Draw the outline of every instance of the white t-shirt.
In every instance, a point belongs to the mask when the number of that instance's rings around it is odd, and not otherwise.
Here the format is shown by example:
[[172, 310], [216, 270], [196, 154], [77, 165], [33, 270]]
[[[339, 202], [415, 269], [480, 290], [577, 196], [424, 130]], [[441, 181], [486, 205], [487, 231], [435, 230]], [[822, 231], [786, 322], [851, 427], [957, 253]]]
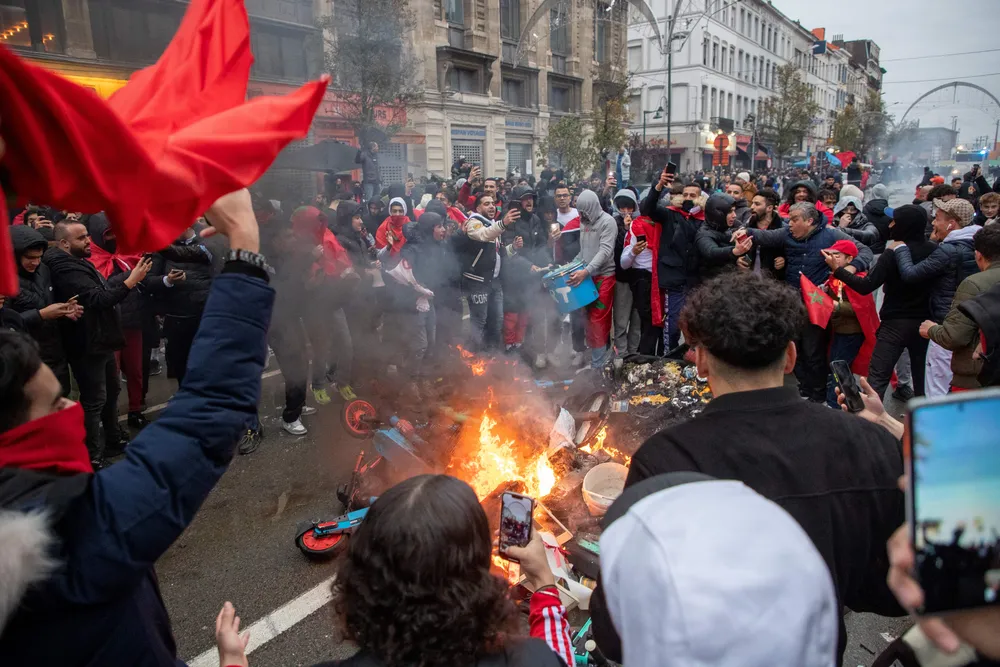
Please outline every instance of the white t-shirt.
[[579, 211], [575, 208], [570, 208], [568, 212], [563, 213], [557, 209], [557, 220], [561, 227], [565, 227], [569, 222], [575, 218], [579, 217]]

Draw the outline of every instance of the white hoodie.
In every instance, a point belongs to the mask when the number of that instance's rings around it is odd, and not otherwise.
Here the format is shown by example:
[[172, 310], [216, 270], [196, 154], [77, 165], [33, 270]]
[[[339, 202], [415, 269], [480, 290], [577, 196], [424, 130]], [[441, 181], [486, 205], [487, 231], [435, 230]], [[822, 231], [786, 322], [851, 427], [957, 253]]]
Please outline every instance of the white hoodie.
[[830, 667], [836, 663], [838, 644], [838, 608], [832, 578], [820, 554], [799, 524], [785, 510], [736, 481], [704, 481], [687, 483], [654, 493], [640, 500], [606, 529], [600, 540], [602, 586], [610, 616], [621, 640], [624, 667], [659, 667], [670, 664], [691, 667]]

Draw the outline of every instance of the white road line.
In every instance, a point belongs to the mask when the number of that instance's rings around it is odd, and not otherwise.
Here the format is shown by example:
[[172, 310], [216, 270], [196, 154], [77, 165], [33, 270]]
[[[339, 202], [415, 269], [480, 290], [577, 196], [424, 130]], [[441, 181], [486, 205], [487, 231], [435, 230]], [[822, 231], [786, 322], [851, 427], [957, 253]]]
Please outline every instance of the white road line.
[[[291, 628], [330, 602], [332, 594], [330, 589], [335, 577], [330, 577], [311, 589], [255, 622], [246, 628], [250, 633], [250, 640], [246, 650], [247, 655]], [[218, 650], [213, 647], [188, 662], [189, 667], [218, 667]]]
[[[147, 415], [160, 411], [167, 407], [168, 402], [163, 403], [148, 407], [142, 413]], [[262, 373], [262, 380], [270, 378], [281, 374], [281, 369], [269, 371]], [[122, 423], [127, 420], [128, 415], [124, 414], [119, 417], [119, 422]]]

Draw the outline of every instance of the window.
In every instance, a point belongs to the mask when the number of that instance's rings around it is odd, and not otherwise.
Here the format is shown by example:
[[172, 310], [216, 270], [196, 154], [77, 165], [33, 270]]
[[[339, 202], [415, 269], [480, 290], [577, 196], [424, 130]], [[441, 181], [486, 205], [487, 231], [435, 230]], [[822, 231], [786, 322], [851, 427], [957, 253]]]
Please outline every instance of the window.
[[761, 58], [759, 64], [759, 80], [761, 85], [765, 85], [764, 78], [765, 64], [763, 58]]
[[458, 67], [454, 67], [449, 71], [448, 86], [451, 90], [461, 92], [482, 94], [479, 83], [479, 74], [477, 70]]
[[719, 66], [719, 44], [717, 41], [713, 41], [712, 48], [712, 69], [718, 70]]
[[565, 56], [570, 55], [570, 51], [568, 27], [568, 16], [562, 13], [560, 9], [550, 9], [550, 48], [553, 53]]
[[745, 10], [741, 7], [739, 14], [739, 32], [744, 35], [746, 31], [746, 15]]
[[721, 54], [722, 54], [720, 66], [720, 70], [723, 74], [727, 73], [727, 69], [726, 65], [727, 57], [728, 45], [726, 41], [722, 41], [721, 46]]
[[751, 83], [756, 84], [757, 82], [757, 57], [753, 57], [751, 63], [752, 61], [751, 72]]
[[725, 6], [724, 6], [721, 12], [721, 22], [724, 24], [728, 23], [728, 5], [727, 5]]
[[706, 35], [703, 40], [703, 57], [702, 61], [705, 66], [709, 66], [709, 60], [710, 38]]
[[464, 0], [444, 0], [445, 10], [445, 18], [448, 23], [464, 26]]
[[642, 45], [628, 46], [628, 68], [630, 72], [635, 72], [642, 69]]
[[550, 87], [549, 105], [551, 109], [558, 111], [567, 112], [571, 112], [571, 92], [569, 88], [553, 84]]
[[737, 76], [737, 72], [735, 68], [735, 47], [731, 45], [729, 53], [729, 73], [733, 76]]
[[760, 22], [759, 18], [755, 16], [754, 19], [754, 24], [753, 39], [756, 43], [760, 41]]
[[736, 24], [736, 8], [735, 4], [731, 7], [730, 20], [730, 28], [735, 30]]
[[603, 2], [597, 2], [595, 8], [594, 46], [595, 60], [600, 63], [605, 63], [608, 59], [609, 35], [609, 22], [608, 18], [610, 10], [609, 5]]
[[520, 0], [500, 0], [500, 12], [501, 34], [502, 39], [506, 40], [515, 41], [519, 38], [521, 29], [520, 22]]
[[742, 78], [743, 74], [743, 69], [744, 51], [740, 48], [739, 52], [737, 64], [737, 70], [734, 71], [734, 75], [738, 78]]
[[755, 116], [756, 118], [756, 100], [751, 100], [750, 103], [750, 114]]
[[726, 116], [729, 118], [733, 118], [733, 94], [728, 92], [727, 97], [727, 111]]
[[713, 118], [718, 116], [717, 109], [717, 88], [711, 88], [710, 114]]
[[505, 103], [518, 107], [524, 107], [528, 106], [525, 96], [525, 89], [523, 80], [502, 77], [501, 95], [502, 99]]
[[708, 87], [703, 85], [701, 88], [701, 116], [703, 120], [709, 120], [708, 92]]
[[641, 95], [637, 93], [633, 93], [629, 99], [629, 109], [633, 124], [640, 124], [642, 121], [642, 114]]
[[736, 113], [735, 120], [738, 125], [742, 125], [744, 116], [742, 112], [743, 110], [743, 100], [742, 96], [737, 95], [736, 100]]

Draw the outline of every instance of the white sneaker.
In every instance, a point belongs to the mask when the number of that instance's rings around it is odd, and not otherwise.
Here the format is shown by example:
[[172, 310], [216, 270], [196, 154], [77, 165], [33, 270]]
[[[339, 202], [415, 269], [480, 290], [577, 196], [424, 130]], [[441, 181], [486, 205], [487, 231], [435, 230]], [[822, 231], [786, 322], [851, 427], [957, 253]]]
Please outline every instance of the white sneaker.
[[546, 368], [547, 364], [546, 354], [540, 354], [536, 356], [535, 363], [535, 368], [542, 369]]
[[318, 412], [317, 408], [310, 406], [303, 406], [301, 410], [301, 416], [310, 416], [315, 414]]
[[282, 428], [291, 435], [299, 436], [307, 434], [307, 428], [302, 424], [300, 419], [298, 419], [293, 422], [283, 422]]

